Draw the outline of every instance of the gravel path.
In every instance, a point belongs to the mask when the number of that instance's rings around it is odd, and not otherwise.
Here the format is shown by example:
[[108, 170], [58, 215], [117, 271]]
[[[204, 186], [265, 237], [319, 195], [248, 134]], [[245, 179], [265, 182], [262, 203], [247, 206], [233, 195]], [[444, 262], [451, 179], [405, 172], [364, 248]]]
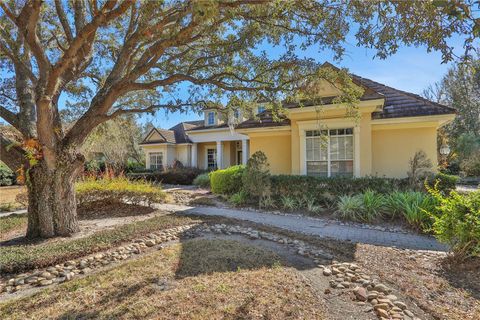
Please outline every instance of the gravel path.
[[366, 229], [354, 226], [341, 225], [340, 223], [329, 220], [309, 217], [290, 215], [280, 215], [263, 212], [258, 212], [225, 208], [203, 207], [195, 207], [183, 205], [165, 204], [157, 204], [156, 208], [163, 210], [181, 213], [215, 216], [220, 216], [253, 222], [281, 228], [295, 232], [340, 240], [385, 246], [419, 250], [446, 251], [447, 247], [437, 242], [434, 238], [430, 236], [378, 230]]

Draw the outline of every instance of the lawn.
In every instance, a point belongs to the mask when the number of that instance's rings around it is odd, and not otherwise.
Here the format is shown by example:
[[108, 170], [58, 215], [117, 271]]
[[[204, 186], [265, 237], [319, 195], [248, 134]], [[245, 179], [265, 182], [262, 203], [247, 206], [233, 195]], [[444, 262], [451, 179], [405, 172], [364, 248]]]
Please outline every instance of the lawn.
[[[11, 245], [0, 246], [0, 273], [20, 272], [30, 270], [36, 268], [48, 266], [71, 259], [110, 248], [138, 237], [154, 231], [192, 223], [196, 220], [187, 217], [167, 215], [169, 216], [158, 216], [145, 220], [132, 223], [115, 226], [115, 228], [98, 231], [86, 237], [73, 239], [65, 239], [54, 241], [47, 241], [43, 243], [22, 243]], [[18, 216], [10, 216], [0, 220], [2, 230], [7, 227], [16, 223], [22, 223], [22, 221], [16, 221]]]
[[1, 236], [6, 235], [6, 234], [16, 230], [20, 230], [25, 228], [27, 224], [27, 215], [25, 214], [13, 214], [8, 216], [0, 217], [0, 238], [1, 240]]
[[171, 246], [138, 259], [127, 262], [119, 267], [54, 287], [38, 293], [32, 296], [0, 304], [0, 314], [9, 319], [81, 318], [86, 319], [274, 319], [323, 319], [321, 301], [295, 269], [282, 266], [280, 258], [270, 251], [249, 246], [236, 241], [222, 240], [192, 240]]
[[26, 207], [25, 206], [25, 205], [17, 202], [16, 199], [17, 195], [21, 193], [26, 191], [25, 187], [23, 186], [6, 186], [4, 187], [0, 187], [0, 212], [5, 211], [12, 211]]

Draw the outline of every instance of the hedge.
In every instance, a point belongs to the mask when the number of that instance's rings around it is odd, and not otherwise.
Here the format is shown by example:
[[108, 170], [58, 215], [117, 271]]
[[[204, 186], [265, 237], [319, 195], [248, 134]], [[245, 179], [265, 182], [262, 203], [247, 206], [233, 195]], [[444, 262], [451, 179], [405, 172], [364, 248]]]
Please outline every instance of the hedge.
[[143, 179], [148, 181], [169, 184], [188, 185], [192, 185], [195, 178], [206, 171], [201, 169], [190, 167], [184, 167], [182, 168], [170, 168], [164, 171], [148, 171], [137, 173], [128, 173], [127, 177], [134, 180], [139, 179]]
[[374, 191], [378, 193], [385, 194], [398, 190], [408, 190], [408, 180], [404, 179], [373, 177], [350, 178], [348, 177], [319, 177], [295, 175], [272, 175], [271, 180], [272, 195], [275, 197], [285, 196], [301, 198], [316, 198], [321, 202], [330, 202], [333, 197], [363, 193], [368, 190]]
[[213, 171], [209, 174], [210, 180], [211, 189], [213, 193], [220, 194], [233, 194], [240, 191], [242, 187], [242, 175], [245, 168], [243, 165], [237, 165], [225, 169]]

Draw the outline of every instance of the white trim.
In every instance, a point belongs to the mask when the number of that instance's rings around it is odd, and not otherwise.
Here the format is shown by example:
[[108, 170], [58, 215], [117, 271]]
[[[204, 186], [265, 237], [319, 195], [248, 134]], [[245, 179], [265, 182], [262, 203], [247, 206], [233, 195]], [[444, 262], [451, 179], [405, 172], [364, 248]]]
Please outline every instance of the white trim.
[[372, 125], [389, 124], [415, 123], [416, 122], [437, 121], [441, 123], [445, 122], [450, 122], [455, 118], [456, 114], [446, 114], [442, 115], [431, 115], [425, 116], [403, 117], [396, 118], [378, 119], [373, 119], [371, 122]]
[[195, 143], [211, 142], [214, 143], [218, 141], [234, 141], [247, 139], [248, 141], [248, 136], [227, 130], [223, 129], [226, 131], [222, 132], [206, 132], [200, 133], [193, 135], [189, 133], [189, 137], [192, 142]]
[[291, 130], [291, 126], [289, 125], [287, 126], [278, 126], [264, 127], [260, 127], [244, 128], [236, 129], [237, 132], [242, 133], [263, 132], [267, 131], [271, 131], [272, 129], [276, 131], [289, 131]]
[[163, 142], [161, 143], [142, 143], [138, 145], [141, 146], [151, 146], [168, 145], [176, 145], [178, 144], [167, 142]]
[[[341, 107], [346, 108], [347, 108], [345, 104], [325, 104], [325, 105], [303, 106], [305, 107], [289, 108], [288, 107], [287, 112], [292, 114], [310, 112], [314, 111], [317, 108], [321, 108], [324, 110], [328, 110], [337, 109]], [[383, 106], [385, 98], [378, 98], [380, 99], [365, 100], [361, 101], [357, 104], [359, 108], [360, 107], [370, 107], [373, 105], [376, 109], [378, 105]]]
[[[360, 176], [360, 150], [361, 146], [360, 141], [360, 131], [359, 126], [352, 118], [351, 120], [345, 119], [323, 119], [321, 124], [326, 126], [326, 128], [319, 128], [319, 120], [298, 121], [297, 123], [299, 128], [300, 164], [300, 174], [305, 175], [307, 174], [306, 161], [306, 131], [328, 129], [336, 129], [353, 128], [354, 132], [353, 136], [354, 140], [353, 146], [354, 150], [354, 170], [353, 174], [356, 178]], [[328, 145], [328, 155], [330, 152], [330, 142]], [[331, 168], [329, 167], [328, 175], [330, 176], [330, 172]]]
[[360, 177], [361, 167], [361, 162], [360, 164], [361, 158], [360, 151], [361, 141], [360, 130], [360, 126], [355, 126], [353, 130], [353, 138], [354, 142], [353, 146], [354, 158], [354, 164], [353, 173], [354, 177]]

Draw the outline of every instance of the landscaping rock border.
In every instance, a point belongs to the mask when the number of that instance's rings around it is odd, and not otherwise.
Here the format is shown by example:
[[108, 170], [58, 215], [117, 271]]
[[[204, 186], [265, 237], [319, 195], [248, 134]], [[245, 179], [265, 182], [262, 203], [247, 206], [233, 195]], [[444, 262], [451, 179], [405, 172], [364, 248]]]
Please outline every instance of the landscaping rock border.
[[151, 248], [160, 247], [164, 243], [182, 238], [194, 238], [210, 233], [224, 234], [228, 235], [237, 234], [245, 236], [253, 240], [260, 239], [276, 242], [288, 246], [298, 254], [305, 257], [312, 258], [322, 271], [322, 276], [331, 278], [329, 288], [325, 290], [325, 294], [331, 294], [333, 290], [352, 293], [352, 300], [361, 305], [365, 305], [365, 312], [374, 312], [380, 320], [394, 319], [419, 320], [407, 307], [406, 303], [402, 301], [392, 294], [392, 289], [386, 285], [366, 274], [358, 264], [344, 262], [340, 263], [334, 260], [331, 254], [321, 249], [308, 244], [301, 240], [294, 239], [268, 232], [260, 231], [251, 228], [236, 225], [216, 224], [212, 225], [204, 224], [192, 224], [151, 233], [144, 237], [134, 240], [131, 244], [71, 261], [41, 270], [20, 274], [5, 281], [0, 278], [0, 293], [12, 293], [34, 287], [42, 287], [65, 282], [81, 275], [91, 274], [95, 269], [103, 268], [114, 262], [126, 260]]

